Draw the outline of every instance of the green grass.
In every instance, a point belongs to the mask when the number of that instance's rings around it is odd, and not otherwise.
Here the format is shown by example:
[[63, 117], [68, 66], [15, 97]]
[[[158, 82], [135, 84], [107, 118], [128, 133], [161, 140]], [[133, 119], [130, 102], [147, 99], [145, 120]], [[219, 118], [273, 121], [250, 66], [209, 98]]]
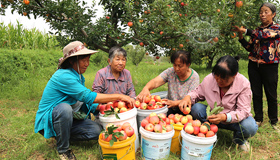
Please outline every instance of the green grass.
[[[34, 134], [34, 121], [39, 102], [44, 88], [49, 78], [56, 71], [56, 63], [39, 68], [39, 66], [29, 68], [28, 72], [24, 73], [27, 77], [16, 79], [17, 84], [11, 80], [1, 85], [0, 102], [0, 159], [59, 159], [56, 150], [56, 143], [54, 139], [46, 139], [39, 134]], [[212, 153], [211, 160], [237, 160], [254, 159], [264, 160], [269, 159], [273, 160], [280, 159], [280, 135], [275, 132], [270, 126], [268, 122], [266, 98], [264, 96], [264, 123], [255, 136], [249, 139], [253, 149], [252, 152], [244, 153], [237, 149], [235, 144], [232, 143], [232, 132], [222, 129], [218, 131], [218, 140]], [[167, 68], [173, 65], [168, 62], [167, 58], [163, 58], [160, 62], [155, 63], [146, 55], [145, 59], [136, 67], [129, 61], [126, 67], [131, 72], [137, 95], [147, 82], [158, 75]], [[78, 159], [87, 160], [100, 159], [99, 153], [98, 142], [94, 140], [91, 141], [71, 143], [71, 147]], [[107, 64], [100, 67], [92, 63], [84, 75], [86, 78], [86, 87], [91, 89], [94, 78], [97, 71]], [[206, 75], [212, 72], [203, 66], [193, 64], [190, 66], [199, 73], [201, 82]], [[240, 72], [247, 77], [247, 60], [240, 60]], [[53, 56], [56, 58], [44, 58], [46, 64], [50, 64], [51, 61], [57, 61], [58, 56]], [[167, 90], [167, 85], [163, 86], [151, 92], [155, 92]], [[179, 157], [171, 153], [169, 159], [179, 160]], [[34, 51], [39, 55], [48, 55], [43, 51]], [[137, 153], [137, 159], [141, 159], [139, 151]], [[28, 52], [32, 55], [32, 51]], [[13, 69], [12, 73], [16, 73]], [[280, 90], [278, 86], [278, 94]], [[4, 52], [10, 52], [6, 50]]]

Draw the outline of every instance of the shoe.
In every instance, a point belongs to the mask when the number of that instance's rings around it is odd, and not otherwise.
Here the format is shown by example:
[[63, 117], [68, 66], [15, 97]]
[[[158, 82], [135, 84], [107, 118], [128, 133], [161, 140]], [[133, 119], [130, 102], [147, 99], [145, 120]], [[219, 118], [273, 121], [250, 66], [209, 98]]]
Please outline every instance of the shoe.
[[249, 152], [251, 147], [248, 141], [245, 141], [245, 143], [241, 145], [239, 145], [239, 148], [244, 151], [247, 152]]
[[71, 149], [68, 149], [66, 152], [59, 154], [60, 159], [63, 160], [76, 160], [76, 158]]
[[277, 132], [280, 133], [280, 127], [276, 124], [271, 124], [272, 128]]
[[256, 123], [258, 126], [259, 128], [261, 126], [262, 122], [260, 121], [256, 121]]

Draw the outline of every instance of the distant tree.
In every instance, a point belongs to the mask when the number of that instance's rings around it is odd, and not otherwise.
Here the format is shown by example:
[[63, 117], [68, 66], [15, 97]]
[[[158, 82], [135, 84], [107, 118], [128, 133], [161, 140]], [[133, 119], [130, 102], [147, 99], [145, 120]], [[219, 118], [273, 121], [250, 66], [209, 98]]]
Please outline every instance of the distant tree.
[[137, 66], [138, 66], [138, 65], [142, 60], [145, 54], [145, 50], [144, 48], [137, 45], [136, 46], [128, 45], [125, 47], [128, 54], [129, 60], [132, 61], [133, 64]]

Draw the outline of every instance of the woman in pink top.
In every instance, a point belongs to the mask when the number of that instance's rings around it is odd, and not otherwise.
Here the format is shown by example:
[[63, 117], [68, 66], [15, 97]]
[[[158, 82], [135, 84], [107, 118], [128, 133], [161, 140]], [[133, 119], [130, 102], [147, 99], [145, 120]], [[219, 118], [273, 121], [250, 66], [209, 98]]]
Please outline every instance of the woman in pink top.
[[[234, 131], [233, 142], [239, 145], [242, 150], [247, 151], [250, 149], [250, 145], [246, 140], [250, 137], [254, 136], [258, 129], [258, 127], [251, 113], [251, 103], [252, 93], [250, 88], [250, 84], [247, 78], [238, 72], [238, 63], [236, 59], [231, 56], [227, 55], [220, 58], [217, 62], [212, 71], [212, 73], [205, 77], [201, 84], [197, 88], [191, 92], [180, 102], [179, 107], [181, 110], [185, 107], [191, 107], [191, 114], [193, 117], [193, 119], [198, 119], [203, 122], [207, 121], [207, 120], [211, 123], [217, 124], [219, 128], [227, 129]], [[207, 117], [206, 110], [207, 106], [203, 104], [197, 102], [206, 100], [211, 109], [214, 109], [214, 104], [216, 101], [218, 106], [223, 106], [224, 110], [216, 115], [212, 115]]]

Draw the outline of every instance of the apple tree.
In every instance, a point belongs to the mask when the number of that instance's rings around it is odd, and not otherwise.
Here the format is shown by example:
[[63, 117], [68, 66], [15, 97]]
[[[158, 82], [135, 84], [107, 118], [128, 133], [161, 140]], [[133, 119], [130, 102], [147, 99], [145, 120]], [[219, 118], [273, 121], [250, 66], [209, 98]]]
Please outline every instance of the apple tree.
[[110, 48], [116, 45], [122, 47], [128, 44], [140, 45], [150, 54], [156, 56], [167, 56], [178, 50], [187, 50], [191, 52], [195, 61], [199, 63], [206, 63], [208, 68], [211, 67], [215, 56], [227, 54], [242, 54], [244, 51], [237, 41], [236, 34], [231, 31], [233, 25], [243, 26], [253, 29], [259, 25], [258, 10], [263, 1], [261, 0], [245, 0], [241, 1], [237, 0], [100, 0], [99, 4], [104, 6], [105, 15], [97, 20], [93, 23], [92, 18], [96, 17], [96, 12], [92, 7], [88, 7], [85, 1], [81, 0], [14, 0], [1, 0], [1, 8], [0, 13], [5, 14], [4, 9], [8, 6], [12, 7], [12, 11], [30, 17], [31, 13], [35, 17], [44, 17], [51, 26], [63, 46], [73, 40], [79, 40], [83, 42], [91, 48], [108, 52]]

